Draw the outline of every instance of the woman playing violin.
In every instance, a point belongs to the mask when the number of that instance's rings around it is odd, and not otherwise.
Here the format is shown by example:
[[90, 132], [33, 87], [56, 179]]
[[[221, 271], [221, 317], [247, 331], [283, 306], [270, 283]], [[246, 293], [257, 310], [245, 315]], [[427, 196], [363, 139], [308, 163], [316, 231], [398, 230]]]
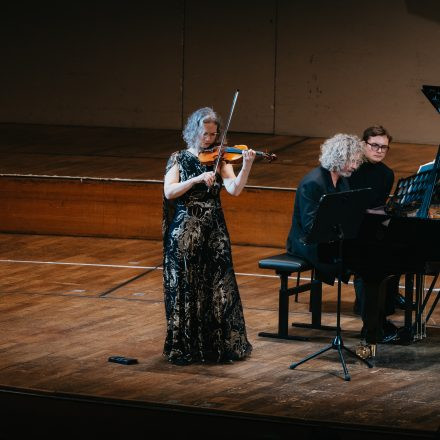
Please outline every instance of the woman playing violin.
[[221, 206], [220, 193], [223, 182], [228, 193], [238, 196], [246, 183], [256, 153], [252, 150], [244, 150], [242, 169], [236, 177], [232, 165], [220, 160], [215, 174], [214, 167], [202, 164], [198, 157], [200, 152], [210, 147], [217, 142], [221, 131], [220, 117], [211, 109], [206, 107], [195, 111], [189, 118], [182, 133], [188, 149], [173, 153], [167, 163], [164, 184], [164, 210], [163, 225], [164, 255], [163, 266], [165, 307], [167, 326], [164, 354], [170, 362], [183, 365], [194, 362], [226, 362], [244, 358], [251, 353], [252, 347], [247, 338], [241, 301], [233, 267], [230, 240]]

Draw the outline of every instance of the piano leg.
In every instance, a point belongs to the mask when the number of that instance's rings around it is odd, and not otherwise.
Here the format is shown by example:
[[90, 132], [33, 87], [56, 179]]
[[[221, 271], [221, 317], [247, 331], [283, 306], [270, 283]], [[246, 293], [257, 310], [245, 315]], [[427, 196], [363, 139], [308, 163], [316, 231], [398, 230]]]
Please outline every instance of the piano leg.
[[[425, 310], [426, 306], [433, 291], [439, 276], [439, 275], [438, 271], [434, 276], [429, 289], [425, 297], [424, 301], [422, 305], [422, 309]], [[426, 317], [425, 322], [426, 323], [427, 323], [439, 300], [440, 296], [440, 291], [439, 291]]]
[[[399, 330], [399, 337], [401, 344], [408, 345], [417, 340], [420, 340], [426, 337], [426, 323], [424, 314], [425, 284], [425, 278], [424, 274], [405, 274], [405, 312], [404, 327]], [[415, 308], [414, 310], [413, 303], [414, 295], [415, 297]]]
[[420, 340], [426, 337], [425, 317], [423, 312], [422, 305], [424, 301], [425, 291], [425, 278], [424, 274], [416, 274], [416, 304], [414, 328], [414, 340]]
[[426, 326], [429, 319], [439, 299], [440, 291], [438, 294], [428, 313], [426, 315], [426, 307], [433, 291], [436, 283], [440, 273], [436, 273], [433, 277], [431, 284], [426, 293], [425, 288], [425, 275], [420, 275], [419, 278], [420, 287], [418, 289], [416, 293], [417, 299], [416, 303], [417, 305], [416, 311], [415, 322], [413, 326], [414, 332], [414, 340], [426, 338]]
[[405, 302], [404, 323], [404, 327], [399, 330], [399, 339], [402, 344], [407, 345], [411, 343], [414, 339], [412, 318], [413, 316], [413, 310], [412, 303], [413, 305], [414, 285], [414, 274], [405, 274]]

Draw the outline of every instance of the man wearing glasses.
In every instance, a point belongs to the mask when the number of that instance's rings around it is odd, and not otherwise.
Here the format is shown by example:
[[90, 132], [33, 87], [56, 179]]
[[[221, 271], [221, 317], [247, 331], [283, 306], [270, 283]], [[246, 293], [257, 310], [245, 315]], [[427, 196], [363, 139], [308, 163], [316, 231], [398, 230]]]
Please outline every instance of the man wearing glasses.
[[[393, 138], [383, 126], [373, 126], [365, 129], [362, 138], [365, 144], [364, 151], [365, 162], [349, 177], [350, 189], [357, 189], [370, 187], [373, 189], [371, 199], [369, 205], [369, 209], [383, 209], [390, 193], [394, 182], [394, 173], [383, 161], [389, 149], [389, 145]], [[400, 277], [396, 276], [387, 281], [385, 303], [385, 307], [383, 321], [383, 338], [380, 342], [384, 343], [392, 341], [397, 338], [397, 327], [390, 321], [384, 317], [394, 314], [396, 305], [404, 309], [404, 299], [399, 293], [399, 281]], [[355, 313], [362, 316], [363, 321], [365, 322], [365, 287], [363, 279], [358, 276], [354, 276], [354, 284], [356, 296], [355, 300], [354, 309]]]

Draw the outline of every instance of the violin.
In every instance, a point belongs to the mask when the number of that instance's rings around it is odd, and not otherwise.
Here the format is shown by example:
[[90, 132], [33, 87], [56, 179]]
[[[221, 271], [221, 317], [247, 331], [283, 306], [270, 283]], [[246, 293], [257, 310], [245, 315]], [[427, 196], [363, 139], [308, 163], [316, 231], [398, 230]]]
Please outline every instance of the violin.
[[[232, 147], [224, 146], [216, 146], [206, 149], [199, 153], [198, 157], [200, 162], [205, 165], [213, 165], [219, 158], [219, 153], [220, 151], [220, 160], [227, 163], [236, 164], [241, 162], [243, 157], [242, 155], [243, 151], [250, 149], [245, 145], [236, 145]], [[272, 153], [268, 153], [260, 151], [256, 151], [256, 157], [262, 157], [270, 162], [271, 162], [277, 159], [276, 155]]]

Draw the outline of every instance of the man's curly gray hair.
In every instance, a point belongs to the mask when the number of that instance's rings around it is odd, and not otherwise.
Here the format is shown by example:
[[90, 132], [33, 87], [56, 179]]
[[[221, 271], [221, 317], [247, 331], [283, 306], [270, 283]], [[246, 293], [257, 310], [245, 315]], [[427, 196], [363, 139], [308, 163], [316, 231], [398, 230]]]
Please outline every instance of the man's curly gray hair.
[[217, 140], [219, 136], [221, 129], [221, 118], [212, 108], [208, 107], [198, 109], [189, 116], [183, 131], [183, 138], [187, 145], [187, 148], [194, 148], [200, 151], [201, 147], [201, 136], [204, 132], [204, 123], [214, 122], [217, 126], [217, 133], [218, 131]]
[[357, 135], [343, 134], [339, 133], [328, 139], [321, 145], [321, 153], [319, 159], [321, 166], [329, 171], [340, 172], [343, 170], [347, 163], [354, 161], [362, 161], [363, 155], [363, 143]]

